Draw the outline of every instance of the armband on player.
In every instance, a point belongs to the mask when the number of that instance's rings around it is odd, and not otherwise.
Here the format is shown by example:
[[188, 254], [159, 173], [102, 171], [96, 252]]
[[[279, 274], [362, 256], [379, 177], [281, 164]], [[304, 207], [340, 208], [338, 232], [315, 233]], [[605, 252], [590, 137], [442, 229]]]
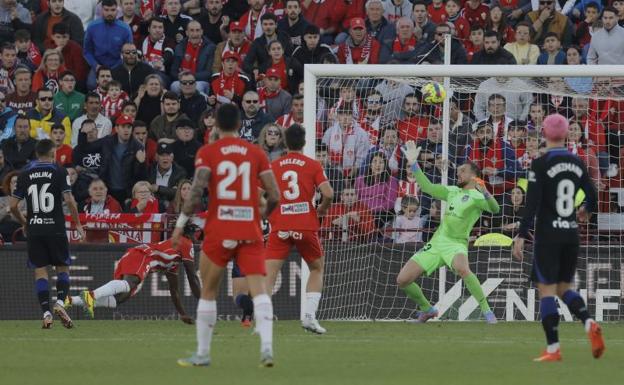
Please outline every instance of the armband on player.
[[182, 213], [180, 213], [176, 222], [176, 228], [184, 228], [189, 219], [189, 218], [186, 214]]

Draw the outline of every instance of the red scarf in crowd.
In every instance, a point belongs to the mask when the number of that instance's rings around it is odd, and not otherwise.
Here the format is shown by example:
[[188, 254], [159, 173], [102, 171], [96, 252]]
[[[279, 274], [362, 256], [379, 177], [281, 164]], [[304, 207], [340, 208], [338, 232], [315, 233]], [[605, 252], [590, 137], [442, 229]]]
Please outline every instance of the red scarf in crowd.
[[192, 44], [189, 39], [187, 43], [185, 53], [181, 64], [181, 68], [189, 71], [195, 75], [197, 68], [197, 62], [199, 58], [199, 51], [201, 50], [202, 44], [201, 42], [196, 46]]
[[143, 56], [147, 62], [151, 64], [156, 61], [162, 61], [164, 52], [164, 37], [153, 44], [148, 36], [144, 41], [142, 45], [142, 50]]
[[362, 62], [370, 63], [369, 58], [372, 48], [372, 40], [371, 35], [367, 33], [363, 42], [361, 45], [362, 49], [360, 57], [357, 63], [355, 63], [352, 53], [351, 48], [347, 42], [345, 45], [346, 52], [345, 57], [345, 64], [358, 64]]
[[278, 96], [280, 92], [280, 89], [274, 92], [270, 91], [265, 87], [258, 88], [259, 102], [261, 108], [266, 108], [266, 102], [268, 99], [272, 99]]
[[280, 85], [282, 89], [287, 90], [288, 90], [288, 78], [287, 69], [285, 61], [286, 60], [282, 57], [278, 63], [274, 63], [271, 68], [273, 68], [277, 70], [280, 76]]
[[[159, 213], [159, 202], [158, 200], [154, 198], [150, 198], [146, 206], [142, 212], [143, 213]], [[138, 200], [137, 199], [133, 199], [131, 203], [131, 208], [136, 208], [138, 204]]]
[[399, 37], [396, 37], [393, 43], [393, 47], [392, 49], [393, 53], [400, 53], [409, 51], [414, 49], [416, 45], [417, 41], [416, 37], [414, 36], [413, 36], [404, 44], [401, 43]]

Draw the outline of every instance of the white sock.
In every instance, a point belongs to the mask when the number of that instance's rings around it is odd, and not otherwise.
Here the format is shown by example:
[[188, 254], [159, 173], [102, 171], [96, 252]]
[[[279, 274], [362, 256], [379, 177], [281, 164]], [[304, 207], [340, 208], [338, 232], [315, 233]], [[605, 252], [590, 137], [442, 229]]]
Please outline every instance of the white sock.
[[551, 344], [550, 343], [547, 347], [547, 352], [550, 353], [554, 353], [558, 350], [560, 349], [560, 345], [557, 341], [557, 343]]
[[321, 297], [321, 292], [309, 292], [306, 294], [305, 315], [304, 313], [305, 319], [312, 320], [316, 320], [316, 312], [318, 308]]
[[253, 298], [254, 306], [254, 315], [256, 322], [256, 332], [260, 335], [261, 345], [261, 352], [268, 350], [272, 353], [273, 319], [273, 309], [270, 297], [266, 294], [262, 294]]
[[208, 300], [200, 299], [198, 303], [197, 310], [196, 330], [197, 332], [197, 355], [202, 356], [208, 355], [210, 352], [210, 348], [213, 330], [217, 320], [217, 306], [215, 300]]
[[116, 300], [114, 296], [109, 296], [105, 297], [101, 297], [95, 300], [95, 307], [112, 308], [116, 308], [117, 302], [116, 304]]
[[106, 285], [101, 286], [93, 291], [93, 295], [96, 300], [99, 298], [112, 296], [121, 293], [125, 293], [130, 292], [130, 286], [128, 282], [124, 280], [112, 280], [105, 284]]
[[589, 318], [585, 321], [584, 326], [586, 333], [590, 331], [591, 326], [593, 322], [595, 322], [596, 321], [591, 318]]
[[78, 306], [83, 307], [84, 305], [84, 303], [81, 297], [82, 296], [71, 296], [71, 300], [72, 306]]

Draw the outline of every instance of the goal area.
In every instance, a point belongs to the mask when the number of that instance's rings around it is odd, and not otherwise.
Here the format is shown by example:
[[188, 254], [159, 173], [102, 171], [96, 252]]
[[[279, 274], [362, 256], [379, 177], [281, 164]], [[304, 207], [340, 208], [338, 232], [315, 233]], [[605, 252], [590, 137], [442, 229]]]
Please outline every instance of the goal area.
[[[527, 174], [532, 160], [544, 153], [541, 125], [545, 116], [552, 113], [563, 114], [571, 124], [566, 147], [584, 161], [598, 190], [598, 212], [586, 223], [579, 223], [581, 245], [574, 287], [586, 300], [597, 321], [622, 321], [624, 272], [623, 268], [622, 236], [624, 229], [624, 179], [622, 150], [624, 146], [624, 66], [597, 66], [539, 65], [527, 66], [414, 65], [306, 65], [304, 85], [304, 125], [306, 129], [306, 154], [321, 160], [336, 192], [334, 203], [323, 221], [320, 234], [325, 248], [325, 280], [318, 318], [328, 320], [411, 320], [416, 318], [417, 306], [397, 287], [396, 278], [402, 266], [414, 253], [426, 246], [448, 206], [422, 193], [406, 168], [400, 146], [407, 140], [415, 140], [422, 149], [419, 164], [431, 182], [452, 186], [457, 184], [456, 169], [467, 160], [477, 164], [489, 189], [500, 204], [499, 214], [484, 214], [476, 224], [469, 240], [469, 261], [483, 288], [492, 309], [499, 320], [538, 320], [539, 300], [535, 285], [531, 281], [532, 243], [528, 242], [524, 260], [520, 262], [511, 257], [510, 241], [516, 235], [526, 196]], [[450, 268], [442, 267], [435, 274], [417, 280], [428, 299], [438, 308], [441, 320], [477, 320], [482, 318], [478, 304]], [[421, 89], [429, 83], [440, 85], [446, 93], [443, 103], [427, 104]], [[306, 267], [302, 266], [302, 309], [305, 299]], [[559, 303], [564, 320], [571, 321], [572, 317], [565, 304]], [[584, 202], [584, 194], [580, 192], [573, 199], [577, 207]]]

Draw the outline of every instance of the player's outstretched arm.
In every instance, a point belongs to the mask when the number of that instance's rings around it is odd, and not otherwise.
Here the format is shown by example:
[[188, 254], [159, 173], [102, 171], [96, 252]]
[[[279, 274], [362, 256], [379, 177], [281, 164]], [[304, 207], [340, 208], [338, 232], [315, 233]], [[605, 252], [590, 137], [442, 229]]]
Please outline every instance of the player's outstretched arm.
[[208, 186], [210, 175], [210, 169], [206, 167], [200, 167], [196, 169], [191, 187], [189, 199], [184, 202], [181, 212], [176, 222], [176, 226], [172, 235], [172, 246], [177, 249], [181, 235], [182, 235], [183, 229], [193, 212], [195, 207], [200, 204], [203, 193]]
[[178, 280], [178, 274], [171, 272], [166, 272], [166, 276], [168, 283], [171, 298], [174, 305], [176, 309], [179, 314], [182, 321], [187, 324], [194, 324], [193, 319], [186, 314], [181, 302], [179, 293]]
[[191, 289], [191, 291], [196, 299], [199, 299], [201, 294], [201, 288], [198, 276], [197, 275], [194, 262], [186, 260], [182, 262], [185, 270], [185, 273]]
[[478, 179], [475, 187], [478, 191], [482, 193], [485, 199], [484, 204], [479, 208], [493, 214], [498, 214], [500, 210], [500, 206], [496, 200], [489, 192], [486, 187], [482, 179]]
[[266, 193], [266, 204], [265, 211], [262, 216], [266, 219], [277, 206], [279, 202], [279, 191], [278, 186], [273, 173], [271, 170], [267, 170], [259, 175], [262, 183], [262, 186]]
[[76, 225], [76, 229], [79, 235], [81, 241], [85, 239], [85, 233], [80, 221], [79, 214], [77, 206], [75, 199], [70, 191], [66, 191], [63, 195], [64, 200], [70, 212], [71, 218], [72, 216], [72, 220]]
[[449, 191], [447, 187], [439, 184], [432, 184], [430, 181], [422, 171], [419, 166], [417, 161], [421, 150], [421, 148], [416, 146], [415, 141], [408, 141], [403, 150], [408, 165], [421, 190], [426, 193], [437, 199], [446, 201], [448, 196]]

